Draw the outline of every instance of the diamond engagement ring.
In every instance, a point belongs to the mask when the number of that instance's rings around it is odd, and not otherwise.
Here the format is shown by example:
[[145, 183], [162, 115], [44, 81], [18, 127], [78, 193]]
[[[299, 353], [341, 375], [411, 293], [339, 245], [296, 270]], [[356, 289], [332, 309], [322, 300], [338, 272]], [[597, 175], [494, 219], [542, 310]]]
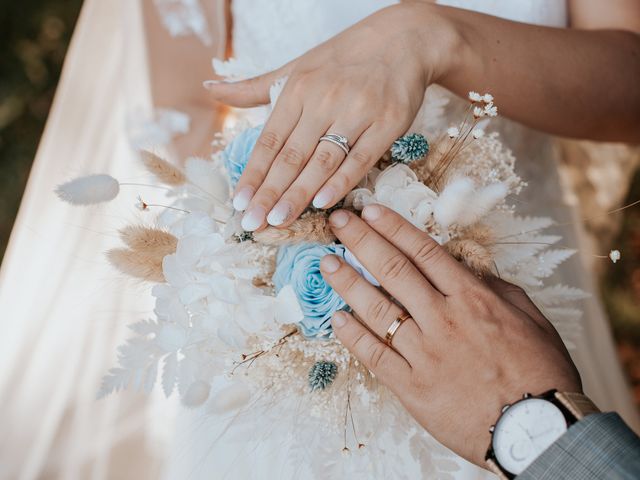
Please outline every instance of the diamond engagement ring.
[[348, 143], [348, 139], [344, 136], [338, 134], [328, 133], [319, 139], [319, 142], [328, 141], [336, 145], [344, 151], [347, 156], [349, 154], [350, 148]]

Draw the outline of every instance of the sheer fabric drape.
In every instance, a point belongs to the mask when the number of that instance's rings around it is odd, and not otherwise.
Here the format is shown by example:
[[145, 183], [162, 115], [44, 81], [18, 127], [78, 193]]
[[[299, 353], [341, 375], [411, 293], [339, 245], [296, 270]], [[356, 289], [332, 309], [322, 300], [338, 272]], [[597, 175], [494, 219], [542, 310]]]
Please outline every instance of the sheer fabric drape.
[[[119, 198], [109, 205], [78, 209], [58, 201], [53, 192], [56, 185], [75, 175], [107, 171], [122, 181], [146, 182], [127, 132], [135, 121], [153, 118], [151, 78], [144, 24], [156, 13], [150, 0], [86, 0], [70, 46], [56, 97], [37, 154], [0, 273], [0, 432], [0, 478], [25, 480], [39, 478], [81, 479], [134, 478], [141, 480], [160, 478], [166, 453], [164, 440], [173, 427], [171, 402], [129, 392], [96, 401], [101, 377], [115, 362], [116, 347], [127, 337], [126, 324], [147, 316], [153, 307], [145, 285], [122, 279], [106, 262], [103, 252], [117, 245], [117, 229], [129, 221], [151, 222], [132, 207], [138, 190], [123, 190]], [[210, 24], [214, 52], [204, 61], [207, 66], [211, 56], [224, 52], [224, 33], [215, 21]], [[162, 106], [182, 109], [164, 97]], [[159, 194], [156, 190], [142, 191], [151, 198]], [[212, 129], [217, 126], [209, 119], [206, 126]]]

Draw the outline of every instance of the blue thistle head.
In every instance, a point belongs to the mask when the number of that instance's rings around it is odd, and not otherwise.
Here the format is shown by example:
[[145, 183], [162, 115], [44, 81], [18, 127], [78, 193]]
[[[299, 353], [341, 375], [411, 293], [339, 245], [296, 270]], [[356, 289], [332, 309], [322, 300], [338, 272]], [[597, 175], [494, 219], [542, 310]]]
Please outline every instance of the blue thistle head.
[[391, 154], [394, 161], [405, 163], [409, 163], [422, 158], [428, 154], [429, 150], [429, 144], [426, 138], [421, 134], [415, 133], [405, 135], [394, 142], [391, 147]]
[[336, 363], [324, 361], [318, 361], [310, 369], [308, 376], [309, 385], [312, 391], [319, 390], [323, 390], [332, 384], [337, 374], [337, 368]]

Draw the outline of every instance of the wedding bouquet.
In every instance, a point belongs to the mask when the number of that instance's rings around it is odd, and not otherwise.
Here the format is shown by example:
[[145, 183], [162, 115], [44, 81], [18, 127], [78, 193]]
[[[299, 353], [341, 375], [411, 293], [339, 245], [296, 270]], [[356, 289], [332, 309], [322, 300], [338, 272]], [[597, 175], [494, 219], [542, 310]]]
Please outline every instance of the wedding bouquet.
[[[378, 284], [351, 252], [338, 242], [328, 226], [328, 212], [310, 208], [288, 228], [268, 228], [251, 233], [242, 230], [229, 196], [247, 163], [262, 127], [239, 124], [217, 135], [212, 159], [190, 158], [181, 169], [152, 152], [140, 152], [145, 166], [169, 192], [165, 208], [137, 199], [140, 210], [162, 209], [153, 226], [129, 225], [119, 232], [124, 245], [107, 253], [110, 260], [121, 272], [154, 283], [149, 292], [155, 299], [154, 316], [131, 325], [134, 335], [119, 351], [119, 365], [104, 378], [100, 396], [128, 387], [151, 391], [158, 379], [167, 397], [176, 391], [184, 405], [226, 418], [233, 414], [230, 430], [242, 422], [267, 435], [278, 428], [289, 433], [290, 443], [310, 469], [331, 478], [331, 468], [364, 472], [383, 471], [402, 477], [402, 463], [388, 461], [390, 456], [410, 452], [422, 466], [423, 473], [446, 468], [447, 450], [437, 444], [405, 413], [396, 398], [333, 337], [330, 321], [333, 312], [350, 307], [323, 281], [318, 265], [325, 254], [339, 255], [373, 284]], [[484, 124], [498, 113], [491, 96], [470, 92], [467, 111], [459, 124], [430, 139], [417, 132], [402, 136], [339, 206], [356, 212], [373, 202], [389, 207], [428, 234], [479, 276], [495, 275], [523, 287], [568, 341], [581, 313], [569, 304], [584, 297], [583, 291], [563, 285], [545, 283], [556, 267], [575, 252], [554, 246], [561, 237], [542, 232], [554, 222], [549, 218], [521, 218], [511, 202], [526, 185], [514, 171], [515, 159], [496, 133], [485, 133]], [[122, 184], [107, 174], [76, 179], [58, 188], [59, 197], [79, 205], [114, 199]], [[384, 445], [401, 445], [407, 441], [408, 448], [391, 451]]]

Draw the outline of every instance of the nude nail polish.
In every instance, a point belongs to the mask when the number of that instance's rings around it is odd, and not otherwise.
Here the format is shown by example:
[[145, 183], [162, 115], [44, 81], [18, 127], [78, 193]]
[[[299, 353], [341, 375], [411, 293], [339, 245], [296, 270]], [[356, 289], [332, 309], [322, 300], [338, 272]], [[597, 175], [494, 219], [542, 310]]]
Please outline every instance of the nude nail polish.
[[322, 208], [329, 204], [335, 196], [335, 190], [331, 187], [324, 187], [318, 192], [314, 198], [312, 203], [315, 208]]
[[242, 228], [246, 231], [253, 231], [257, 229], [264, 223], [266, 212], [264, 208], [260, 206], [256, 206], [249, 209], [244, 215], [242, 219], [241, 224]]
[[274, 226], [278, 226], [284, 223], [288, 220], [292, 213], [293, 209], [292, 205], [286, 201], [282, 201], [277, 203], [275, 207], [271, 211], [267, 217], [267, 221], [270, 225]]
[[243, 187], [237, 192], [235, 194], [233, 198], [233, 206], [236, 211], [244, 211], [248, 206], [254, 194], [254, 190], [250, 187]]

